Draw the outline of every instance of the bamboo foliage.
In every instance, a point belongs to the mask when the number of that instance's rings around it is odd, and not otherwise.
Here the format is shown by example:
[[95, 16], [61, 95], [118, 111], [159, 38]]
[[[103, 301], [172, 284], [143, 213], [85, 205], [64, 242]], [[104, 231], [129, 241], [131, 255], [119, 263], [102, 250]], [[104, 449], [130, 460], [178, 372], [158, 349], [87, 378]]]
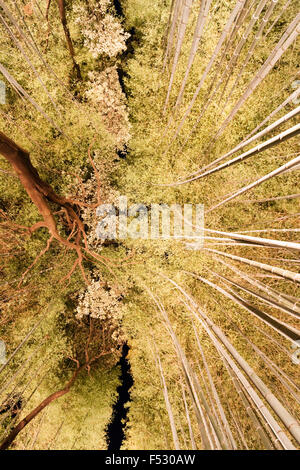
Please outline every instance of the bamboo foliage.
[[0, 63], [0, 71], [16, 91], [26, 98], [39, 113], [54, 127], [62, 134], [65, 135], [63, 131], [61, 129], [43, 109], [24, 89], [10, 74], [4, 66], [4, 65]]
[[255, 261], [247, 258], [240, 257], [236, 255], [231, 254], [208, 248], [205, 248], [205, 252], [206, 251], [223, 256], [227, 257], [233, 260], [241, 262], [249, 265], [266, 271], [277, 275], [285, 279], [291, 280], [296, 282], [300, 282], [300, 274], [284, 269]]
[[156, 352], [156, 362], [157, 362], [161, 377], [162, 387], [163, 385], [163, 393], [169, 418], [172, 434], [175, 449], [180, 451], [180, 445], [176, 428], [174, 418], [173, 412], [170, 404], [167, 387], [159, 355]]
[[[255, 140], [259, 139], [265, 135], [278, 127], [282, 124], [295, 117], [300, 113], [300, 105], [293, 110], [282, 117], [270, 125], [260, 132], [243, 141], [231, 150], [191, 175], [190, 176], [196, 175], [200, 174], [199, 178], [206, 176], [218, 170], [223, 168], [223, 166], [216, 167], [215, 169], [209, 171], [205, 171], [218, 163], [223, 160], [227, 158], [251, 143]], [[254, 154], [258, 153], [272, 147], [273, 144], [276, 145], [281, 142], [280, 137], [279, 137], [282, 133], [272, 139], [274, 139], [274, 141], [271, 139], [264, 143], [267, 147], [261, 147], [257, 146], [253, 149], [251, 149], [240, 156], [239, 158], [244, 156], [246, 158], [252, 154], [247, 152], [254, 152]], [[291, 94], [289, 98], [293, 95], [293, 98], [300, 93], [300, 87], [295, 94]], [[180, 182], [180, 184], [194, 180], [194, 178]], [[234, 159], [227, 163], [235, 162]], [[280, 138], [278, 143], [276, 137]], [[270, 142], [270, 146], [269, 148], [267, 142]], [[272, 115], [265, 119], [268, 120]]]
[[205, 69], [198, 85], [195, 91], [191, 101], [181, 120], [173, 137], [171, 141], [174, 141], [181, 130], [183, 126], [186, 119], [190, 113], [192, 109], [204, 82], [208, 75], [217, 57], [220, 52], [222, 46], [236, 18], [238, 13], [243, 7], [246, 0], [238, 0], [234, 8], [231, 13], [222, 33], [215, 49]]
[[[255, 23], [267, 0], [261, 0], [255, 12], [252, 16], [251, 20], [246, 30], [231, 56], [230, 60], [226, 66], [221, 77], [216, 85], [212, 94], [204, 100], [205, 104], [202, 109], [188, 137], [184, 140], [184, 145], [186, 144], [190, 136], [198, 125], [203, 116], [205, 112], [213, 101], [223, 82], [227, 75], [229, 77], [225, 83], [224, 87], [225, 88], [230, 75], [231, 70], [235, 65], [241, 51]], [[247, 12], [246, 6], [246, 2], [239, 18], [238, 24], [236, 26], [236, 30], [240, 27], [245, 16]], [[223, 55], [224, 57], [227, 51], [226, 48]], [[221, 67], [219, 62], [217, 70]], [[224, 92], [224, 88], [223, 90], [222, 95]]]
[[268, 180], [283, 173], [287, 170], [294, 167], [300, 163], [300, 155], [287, 163], [267, 174], [255, 181], [245, 186], [214, 206], [210, 208], [206, 211], [207, 213], [212, 211], [224, 204], [259, 185]]
[[163, 72], [165, 71], [168, 60], [171, 53], [172, 46], [175, 32], [176, 26], [181, 0], [175, 0], [175, 2], [173, 6], [173, 12], [172, 19], [169, 31], [166, 50], [163, 65]]
[[168, 186], [173, 186], [185, 184], [197, 180], [215, 173], [216, 172], [224, 169], [236, 163], [243, 161], [252, 156], [262, 152], [271, 148], [295, 136], [299, 135], [300, 131], [300, 124], [297, 124], [275, 136], [232, 159], [214, 168], [204, 171], [204, 170], [213, 166], [239, 150], [254, 140], [258, 139], [268, 132], [272, 130], [300, 113], [300, 106], [295, 109], [258, 134], [239, 146], [212, 162], [210, 164], [194, 173], [190, 178], [169, 184]]
[[251, 243], [255, 243], [257, 245], [261, 245], [273, 247], [283, 248], [287, 248], [296, 250], [300, 250], [300, 244], [296, 242], [290, 242], [279, 240], [275, 240], [267, 238], [257, 237], [239, 233], [219, 231], [218, 230], [204, 229], [209, 232], [221, 235], [225, 235], [229, 238], [227, 239], [247, 241]]
[[232, 289], [227, 286], [227, 290], [206, 279], [201, 276], [188, 272], [184, 271], [184, 273], [192, 276], [206, 284], [212, 287], [221, 293], [228, 298], [232, 300], [244, 308], [249, 312], [254, 315], [262, 321], [280, 334], [284, 337], [297, 345], [300, 338], [300, 332], [294, 328], [287, 324], [266, 313], [255, 307], [239, 295]]
[[209, 318], [186, 291], [173, 280], [161, 274], [160, 275], [164, 278], [168, 279], [170, 283], [174, 285], [184, 296], [190, 305], [186, 304], [189, 310], [205, 330], [211, 339], [213, 343], [224, 359], [228, 362], [249, 395], [256, 405], [259, 411], [265, 419], [285, 449], [294, 450], [294, 446], [279, 425], [262, 401], [259, 396], [235, 363], [234, 359], [272, 408], [276, 414], [282, 421], [286, 427], [296, 439], [299, 443], [300, 437], [300, 427], [295, 419], [283, 406], [279, 401], [271, 392], [257, 375], [254, 371], [240, 355], [221, 330]]
[[237, 86], [238, 83], [241, 77], [246, 66], [250, 60], [256, 47], [261, 39], [262, 35], [267, 23], [269, 20], [277, 2], [277, 0], [271, 2], [262, 20], [261, 24], [257, 33], [250, 47], [246, 57], [238, 73], [234, 83], [229, 94], [227, 98], [224, 107], [227, 104]]
[[243, 286], [240, 284], [219, 274], [218, 274], [213, 271], [211, 271], [213, 274], [219, 277], [224, 280], [228, 283], [240, 289], [258, 299], [263, 302], [268, 304], [294, 317], [299, 319], [300, 315], [296, 313], [287, 307], [283, 305], [278, 303], [272, 299], [267, 297], [252, 290]]
[[296, 312], [295, 316], [300, 314], [300, 309], [297, 305], [297, 302], [292, 301], [288, 299], [285, 295], [277, 291], [255, 279], [246, 274], [245, 271], [241, 271], [232, 265], [227, 263], [223, 260], [217, 256], [213, 258], [231, 270], [239, 277], [247, 281], [247, 282], [268, 294], [268, 296], [271, 300], [279, 305], [284, 305], [289, 311]]
[[252, 79], [243, 95], [239, 99], [215, 135], [212, 140], [215, 141], [222, 133], [227, 126], [232, 120], [242, 106], [255, 90], [272, 69], [285, 52], [293, 43], [299, 34], [300, 30], [300, 12], [290, 24], [265, 62], [257, 73], [255, 77]]

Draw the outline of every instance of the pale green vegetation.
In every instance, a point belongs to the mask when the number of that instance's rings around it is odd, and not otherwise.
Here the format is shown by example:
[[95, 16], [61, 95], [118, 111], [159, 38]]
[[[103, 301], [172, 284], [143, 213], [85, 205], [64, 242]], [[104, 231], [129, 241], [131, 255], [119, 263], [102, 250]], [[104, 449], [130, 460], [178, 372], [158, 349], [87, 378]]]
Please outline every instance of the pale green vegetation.
[[[247, 243], [225, 239], [228, 235], [205, 232], [204, 249], [188, 250], [184, 242], [171, 240], [129, 240], [101, 245], [95, 241], [96, 216], [94, 208], [81, 210], [90, 247], [103, 257], [103, 261], [86, 259], [83, 264], [87, 278], [100, 286], [93, 300], [93, 287], [87, 287], [78, 268], [68, 277], [77, 254], [55, 242], [18, 284], [22, 275], [45, 246], [50, 235], [45, 227], [28, 236], [6, 222], [31, 226], [41, 217], [7, 162], [1, 157], [0, 183], [1, 247], [3, 251], [0, 338], [6, 342], [9, 356], [42, 315], [48, 315], [2, 373], [0, 386], [2, 403], [22, 397], [23, 406], [15, 421], [0, 413], [0, 429], [3, 437], [47, 396], [65, 386], [76, 366], [76, 357], [82, 359], [91, 334], [88, 311], [95, 320], [95, 333], [105, 335], [92, 342], [92, 352], [113, 350], [80, 375], [69, 392], [46, 407], [15, 439], [12, 449], [106, 449], [105, 430], [111, 416], [119, 382], [118, 360], [122, 343], [127, 341], [133, 381], [123, 449], [192, 449], [214, 448], [263, 449], [298, 445], [295, 435], [290, 433], [262, 391], [250, 381], [268, 411], [263, 416], [257, 411], [259, 402], [251, 401], [252, 415], [246, 412], [247, 391], [215, 347], [204, 320], [197, 322], [195, 312], [198, 307], [218, 326], [245, 361], [295, 419], [299, 419], [298, 366], [291, 361], [292, 341], [275, 328], [269, 316], [292, 330], [299, 328], [299, 305], [297, 301], [297, 282], [221, 255], [229, 254], [299, 273], [298, 250]], [[282, 0], [274, 5], [262, 36], [236, 85], [236, 79], [271, 2], [267, 1], [228, 76], [212, 96], [260, 1], [245, 2], [245, 16], [235, 37], [223, 45], [177, 137], [173, 138], [236, 2], [213, 0], [180, 106], [174, 108], [188, 63], [200, 2], [193, 2], [167, 106], [163, 114], [175, 50], [177, 25], [165, 71], [163, 67], [169, 30], [170, 1], [122, 0], [124, 19], [118, 18], [109, 0], [102, 0], [96, 10], [92, 0], [66, 2], [68, 25], [83, 80], [76, 79], [55, 2], [49, 6], [49, 24], [44, 17], [47, 1], [39, 1], [41, 12], [36, 7], [24, 17], [43, 56], [66, 87], [57, 81], [32, 50], [26, 53], [58, 106], [56, 111], [37, 77], [3, 27], [0, 33], [4, 47], [0, 52], [0, 62], [53, 120], [51, 124], [26, 100], [22, 100], [7, 83], [7, 103], [0, 107], [1, 131], [28, 151], [41, 177], [60, 195], [70, 195], [87, 203], [96, 203], [97, 177], [87, 153], [91, 144], [94, 151], [92, 156], [101, 179], [100, 202], [116, 202], [119, 195], [127, 195], [129, 203], [205, 204], [205, 228], [229, 233], [265, 229], [247, 235], [297, 243], [299, 219], [299, 198], [282, 198], [298, 192], [299, 169], [281, 173], [214, 210], [208, 210], [232, 194], [299, 155], [299, 136], [293, 137], [246, 160], [192, 182], [179, 185], [167, 186], [185, 179], [234, 148], [295, 90], [293, 84], [297, 78], [299, 39], [295, 39], [215, 141], [214, 136], [297, 14], [297, 1], [291, 1], [286, 11]], [[297, 116], [245, 147], [242, 153], [297, 124]], [[186, 371], [192, 375], [204, 416], [197, 419]], [[271, 432], [266, 420], [275, 419], [289, 439], [277, 442], [278, 430]], [[296, 107], [292, 101], [266, 123], [261, 130]], [[171, 411], [167, 409], [163, 391], [162, 372], [166, 384]], [[126, 97], [121, 88], [117, 68], [122, 69]], [[127, 157], [121, 160], [116, 153], [127, 145]], [[265, 322], [253, 311], [253, 307], [265, 313]], [[15, 17], [19, 17], [13, 2], [7, 2]], [[207, 109], [195, 130], [195, 123], [207, 104]], [[85, 314], [75, 318], [85, 302]], [[259, 420], [262, 430], [257, 431], [254, 419]], [[268, 297], [268, 302], [252, 293]], [[68, 236], [61, 221], [59, 227]], [[268, 32], [282, 10], [282, 15]], [[14, 373], [18, 376], [7, 385]]]

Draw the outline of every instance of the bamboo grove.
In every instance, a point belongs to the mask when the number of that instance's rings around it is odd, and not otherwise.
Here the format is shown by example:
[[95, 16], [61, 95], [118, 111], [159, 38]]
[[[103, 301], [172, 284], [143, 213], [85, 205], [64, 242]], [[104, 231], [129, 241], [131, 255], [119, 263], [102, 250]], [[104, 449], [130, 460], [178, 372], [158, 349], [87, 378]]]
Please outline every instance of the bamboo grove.
[[[299, 233], [300, 105], [299, 45], [300, 19], [296, 0], [155, 0], [149, 5], [145, 0], [97, 1], [0, 0], [1, 43], [0, 74], [7, 98], [0, 106], [0, 201], [1, 299], [0, 337], [8, 355], [0, 367], [0, 415], [1, 449], [107, 449], [107, 429], [120, 380], [118, 363], [124, 343], [129, 347], [128, 359], [133, 378], [122, 449], [230, 450], [245, 449], [292, 450], [300, 448], [299, 352], [300, 348]], [[204, 203], [204, 240], [132, 239], [101, 242], [95, 238], [97, 205], [116, 202], [124, 193], [133, 205]]]

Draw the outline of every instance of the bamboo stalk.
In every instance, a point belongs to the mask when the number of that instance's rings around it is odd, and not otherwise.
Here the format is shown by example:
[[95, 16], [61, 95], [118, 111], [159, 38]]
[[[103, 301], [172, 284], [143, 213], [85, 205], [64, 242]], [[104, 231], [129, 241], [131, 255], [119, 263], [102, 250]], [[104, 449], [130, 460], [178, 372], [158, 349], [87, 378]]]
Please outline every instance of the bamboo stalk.
[[[260, 132], [247, 139], [242, 141], [241, 143], [225, 154], [204, 167], [193, 174], [194, 175], [201, 173], [201, 177], [210, 173], [208, 172], [202, 173], [206, 170], [240, 150], [254, 141], [260, 138], [266, 134], [270, 132], [282, 124], [286, 122], [296, 116], [300, 113], [300, 106], [299, 106], [293, 110], [282, 117], [270, 125]], [[270, 141], [273, 139], [269, 139], [268, 143]], [[300, 86], [299, 88], [299, 94], [300, 92]], [[261, 149], [265, 151], [265, 148]], [[243, 154], [244, 156], [247, 152]]]
[[254, 426], [254, 428], [258, 433], [260, 438], [266, 449], [273, 450], [273, 447], [267, 434], [261, 425], [255, 413], [252, 409], [251, 403], [243, 391], [240, 383], [237, 379], [227, 362], [224, 360], [225, 366], [232, 380], [234, 386], [245, 408], [248, 415]]
[[161, 363], [159, 355], [156, 350], [156, 361], [160, 372], [162, 387], [163, 385], [163, 393], [169, 418], [171, 429], [173, 440], [174, 446], [176, 450], [180, 450], [180, 445], [177, 432], [173, 413], [169, 399], [167, 386], [166, 383]]
[[277, 3], [277, 0], [275, 0], [270, 3], [268, 8], [263, 18], [260, 26], [258, 31], [253, 40], [246, 57], [238, 73], [234, 83], [226, 100], [224, 107], [226, 106], [232, 95], [232, 94], [237, 87], [237, 85], [241, 77], [246, 66], [250, 60], [256, 47], [259, 43], [262, 37], [263, 32], [266, 26]]
[[[215, 96], [219, 90], [226, 76], [228, 76], [227, 82], [229, 80], [230, 72], [234, 66], [243, 47], [245, 43], [247, 38], [251, 31], [257, 19], [259, 14], [263, 8], [267, 1], [268, 0], [261, 0], [259, 4], [255, 13], [254, 13], [245, 33], [243, 34], [241, 39], [235, 49], [232, 55], [230, 60], [226, 66], [224, 71], [217, 84], [212, 94], [208, 93], [208, 95], [204, 100], [205, 104], [202, 109], [198, 117], [189, 134], [185, 139], [181, 147], [184, 147], [194, 131], [203, 117], [206, 111], [212, 102]], [[235, 33], [242, 24], [240, 23], [247, 12], [246, 5], [247, 7], [247, 2], [245, 2], [244, 7], [241, 13], [240, 18], [238, 22], [240, 26], [236, 25]], [[221, 63], [219, 63], [217, 69], [216, 75], [218, 75], [220, 68]], [[227, 50], [226, 48], [223, 54], [223, 59], [226, 54]], [[221, 94], [222, 96], [227, 83], [226, 81], [223, 91]], [[214, 82], [216, 80], [216, 76], [212, 81]], [[243, 15], [242, 16], [243, 10], [245, 10]]]
[[245, 450], [249, 450], [249, 448], [245, 439], [245, 437], [241, 429], [240, 425], [237, 421], [232, 411], [233, 410], [229, 410], [229, 412], [234, 423], [236, 428], [237, 433], [239, 437], [240, 443], [244, 446]]
[[185, 393], [184, 386], [182, 382], [181, 384], [182, 390], [182, 394], [185, 408], [186, 416], [187, 421], [189, 430], [189, 434], [192, 446], [192, 449], [195, 450], [197, 449], [194, 437], [194, 435], [191, 422], [188, 406]]
[[292, 168], [300, 163], [300, 156], [298, 156], [287, 163], [267, 174], [255, 181], [245, 186], [214, 206], [210, 208], [205, 212], [208, 213], [235, 198], [266, 181], [269, 179], [282, 173], [287, 169]]
[[[210, 164], [194, 173], [191, 177], [182, 181], [181, 180], [174, 183], [166, 184], [163, 186], [174, 186], [181, 185], [192, 182], [215, 173], [222, 170], [227, 168], [233, 164], [242, 162], [249, 158], [273, 147], [300, 134], [300, 124], [296, 124], [290, 128], [271, 138], [264, 142], [259, 144], [238, 156], [214, 168], [209, 169], [205, 172], [204, 169], [209, 168], [214, 165], [226, 158], [230, 154], [235, 152], [232, 151], [225, 155], [220, 157]], [[280, 124], [292, 118], [300, 113], [300, 106], [289, 113], [285, 116], [279, 120]]]
[[[223, 437], [222, 431], [219, 429], [215, 419], [211, 412], [197, 378], [189, 363], [183, 350], [172, 327], [166, 311], [163, 305], [159, 302], [148, 288], [146, 289], [156, 304], [164, 319], [167, 325], [167, 330], [171, 337], [182, 365], [183, 370], [196, 408], [201, 418], [200, 423], [204, 425], [205, 434], [202, 429], [201, 435], [205, 448], [215, 448], [209, 430], [209, 422], [212, 426], [213, 432], [217, 440], [216, 444], [222, 448], [228, 448], [227, 444]], [[199, 395], [209, 420], [208, 423], [199, 400], [198, 395]], [[201, 425], [198, 429], [201, 431]]]
[[[296, 124], [290, 128], [271, 138], [236, 157], [226, 162], [191, 179], [186, 182], [189, 182], [207, 176], [230, 166], [234, 164], [245, 160], [250, 157], [268, 149], [285, 141], [295, 136], [300, 134], [300, 124]], [[295, 110], [288, 114], [293, 116], [300, 113], [300, 106]], [[223, 160], [222, 156], [218, 161]], [[182, 182], [179, 184], [183, 184]]]
[[[199, 307], [195, 301], [176, 282], [159, 272], [160, 276], [166, 279], [178, 289], [188, 300], [193, 306], [193, 308], [189, 307], [190, 311], [201, 324], [217, 348], [227, 360], [235, 372], [249, 394], [257, 405], [260, 412], [265, 418], [284, 447], [286, 449], [295, 449], [294, 446], [263, 403], [253, 388], [249, 383], [244, 375], [240, 371], [235, 363], [227, 352], [228, 350], [232, 356], [242, 368], [252, 382], [258, 389], [275, 412], [298, 442], [300, 441], [300, 427], [293, 417], [283, 406], [276, 397], [275, 397], [247, 363], [239, 354], [219, 328], [215, 325]], [[196, 307], [197, 313], [192, 309]], [[214, 333], [219, 339], [219, 340], [212, 334]]]
[[296, 313], [284, 305], [280, 304], [272, 299], [267, 297], [252, 290], [243, 286], [240, 284], [229, 279], [222, 275], [218, 274], [211, 270], [208, 271], [210, 271], [215, 275], [221, 278], [232, 285], [236, 287], [253, 296], [259, 300], [280, 310], [298, 319], [300, 318], [300, 315]]
[[223, 260], [218, 257], [214, 257], [217, 261], [221, 263], [225, 266], [230, 269], [242, 279], [244, 279], [252, 285], [265, 292], [274, 300], [280, 304], [283, 303], [287, 308], [300, 314], [300, 309], [297, 305], [297, 302], [291, 301], [285, 297], [285, 295], [281, 293], [276, 291], [268, 286], [253, 278], [248, 275], [243, 271], [238, 270], [237, 268], [227, 263]]
[[[294, 242], [289, 242], [281, 240], [276, 240], [267, 238], [257, 237], [235, 232], [228, 232], [208, 229], [204, 229], [208, 232], [217, 234], [221, 235], [225, 235], [229, 237], [229, 239], [247, 241], [251, 243], [255, 243], [257, 245], [261, 245], [273, 247], [283, 248], [287, 248], [296, 250], [300, 250], [300, 243]], [[228, 241], [228, 238], [220, 238], [220, 240]], [[215, 237], [204, 237], [209, 239]]]
[[177, 128], [173, 137], [172, 138], [172, 142], [174, 141], [181, 130], [183, 126], [186, 119], [190, 113], [192, 109], [200, 91], [204, 82], [216, 59], [219, 53], [229, 31], [234, 22], [235, 19], [238, 13], [243, 7], [246, 0], [237, 0], [237, 2], [229, 17], [215, 49], [206, 67], [198, 85], [195, 91], [191, 101], [180, 122]]
[[30, 446], [30, 450], [34, 450], [34, 447], [38, 437], [42, 428], [42, 425], [45, 418], [47, 414], [47, 410], [45, 410], [44, 413], [43, 413], [40, 421], [35, 434], [31, 443], [29, 447], [30, 439], [29, 437], [29, 439], [26, 446], [26, 451]]
[[263, 263], [258, 262], [250, 259], [241, 257], [228, 253], [222, 252], [217, 250], [206, 248], [205, 250], [212, 253], [221, 255], [229, 258], [258, 268], [264, 270], [268, 272], [274, 273], [285, 279], [289, 279], [296, 282], [300, 282], [300, 274], [284, 269], [273, 266]]
[[300, 12], [290, 24], [285, 32], [269, 56], [256, 75], [251, 81], [244, 93], [237, 102], [232, 110], [224, 121], [215, 135], [212, 139], [212, 142], [215, 142], [216, 140], [222, 133], [229, 123], [230, 123], [241, 107], [272, 69], [285, 52], [293, 43], [297, 37], [299, 33], [300, 29]]
[[174, 37], [177, 19], [178, 18], [179, 6], [181, 2], [181, 0], [176, 0], [174, 6], [173, 15], [170, 30], [169, 32], [167, 45], [163, 64], [163, 70], [162, 68], [163, 73], [166, 67], [169, 56], [170, 55]]
[[267, 313], [262, 311], [251, 304], [239, 295], [232, 289], [227, 286], [227, 290], [204, 278], [191, 272], [183, 271], [184, 273], [192, 276], [206, 284], [212, 287], [221, 293], [225, 296], [241, 306], [265, 323], [284, 337], [289, 340], [297, 346], [300, 339], [300, 332], [293, 327], [283, 322], [278, 320], [274, 317]]
[[290, 358], [290, 351], [286, 348], [273, 337], [270, 335], [264, 330], [258, 326], [257, 327], [254, 323], [252, 326], [263, 335], [266, 337], [274, 344], [285, 354]]
[[201, 354], [202, 358], [207, 374], [210, 386], [219, 411], [219, 413], [223, 422], [224, 428], [225, 429], [232, 446], [233, 449], [236, 449], [236, 443], [234, 439], [228, 422], [223, 408], [218, 394], [211, 375], [208, 364], [205, 357], [203, 349], [201, 346], [200, 340], [196, 329], [194, 324], [193, 322], [193, 326], [196, 338], [197, 344]]
[[298, 404], [300, 403], [300, 397], [290, 386], [287, 382], [294, 386], [298, 392], [299, 388], [295, 383], [295, 382], [291, 380], [287, 374], [285, 374], [283, 370], [276, 364], [247, 337], [231, 318], [227, 315], [230, 319], [231, 323], [235, 329], [245, 340], [252, 348], [266, 363], [287, 390], [293, 397]]
[[213, 448], [213, 444], [208, 427], [208, 424], [200, 403], [198, 395], [196, 391], [194, 382], [195, 378], [192, 372], [185, 356], [180, 346], [176, 336], [172, 328], [166, 312], [163, 306], [146, 286], [147, 293], [148, 292], [158, 308], [167, 324], [167, 330], [172, 339], [177, 354], [180, 360], [186, 380], [188, 387], [190, 395], [192, 399], [199, 428], [203, 445], [205, 449], [209, 449]]
[[[289, 414], [281, 404], [267, 388], [263, 382], [259, 379], [251, 368], [238, 353], [235, 349], [223, 334], [220, 329], [213, 324], [204, 313], [196, 304], [197, 310], [205, 320], [204, 322], [197, 313], [190, 309], [191, 313], [193, 313], [208, 334], [217, 349], [230, 365], [230, 366], [238, 378], [264, 418], [280, 441], [285, 449], [294, 450], [295, 448], [266, 407], [246, 378], [240, 371], [225, 349], [227, 349], [251, 380], [257, 387], [270, 405], [270, 393], [275, 399], [275, 403], [272, 402], [273, 406], [272, 407], [278, 416], [278, 410], [277, 406], [279, 402], [279, 408], [281, 412], [283, 422], [290, 423], [290, 419], [294, 424], [294, 418], [289, 416]], [[212, 330], [221, 341], [221, 342], [212, 334]], [[288, 417], [286, 420], [286, 413]], [[190, 299], [190, 296], [186, 296]]]

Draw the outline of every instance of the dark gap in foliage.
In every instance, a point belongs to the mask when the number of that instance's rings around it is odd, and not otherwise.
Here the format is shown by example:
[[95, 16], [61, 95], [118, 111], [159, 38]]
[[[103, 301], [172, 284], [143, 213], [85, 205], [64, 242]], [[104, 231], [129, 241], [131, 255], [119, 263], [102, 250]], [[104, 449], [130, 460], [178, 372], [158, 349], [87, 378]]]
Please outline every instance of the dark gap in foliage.
[[129, 389], [133, 386], [133, 379], [129, 362], [126, 358], [129, 351], [129, 346], [125, 343], [122, 349], [122, 355], [118, 364], [121, 369], [121, 373], [120, 377], [121, 381], [121, 385], [117, 388], [118, 398], [113, 407], [112, 417], [110, 422], [107, 427], [106, 433], [106, 437], [109, 451], [115, 451], [120, 449], [125, 437], [124, 431], [127, 421], [128, 408], [124, 405], [131, 401]]

